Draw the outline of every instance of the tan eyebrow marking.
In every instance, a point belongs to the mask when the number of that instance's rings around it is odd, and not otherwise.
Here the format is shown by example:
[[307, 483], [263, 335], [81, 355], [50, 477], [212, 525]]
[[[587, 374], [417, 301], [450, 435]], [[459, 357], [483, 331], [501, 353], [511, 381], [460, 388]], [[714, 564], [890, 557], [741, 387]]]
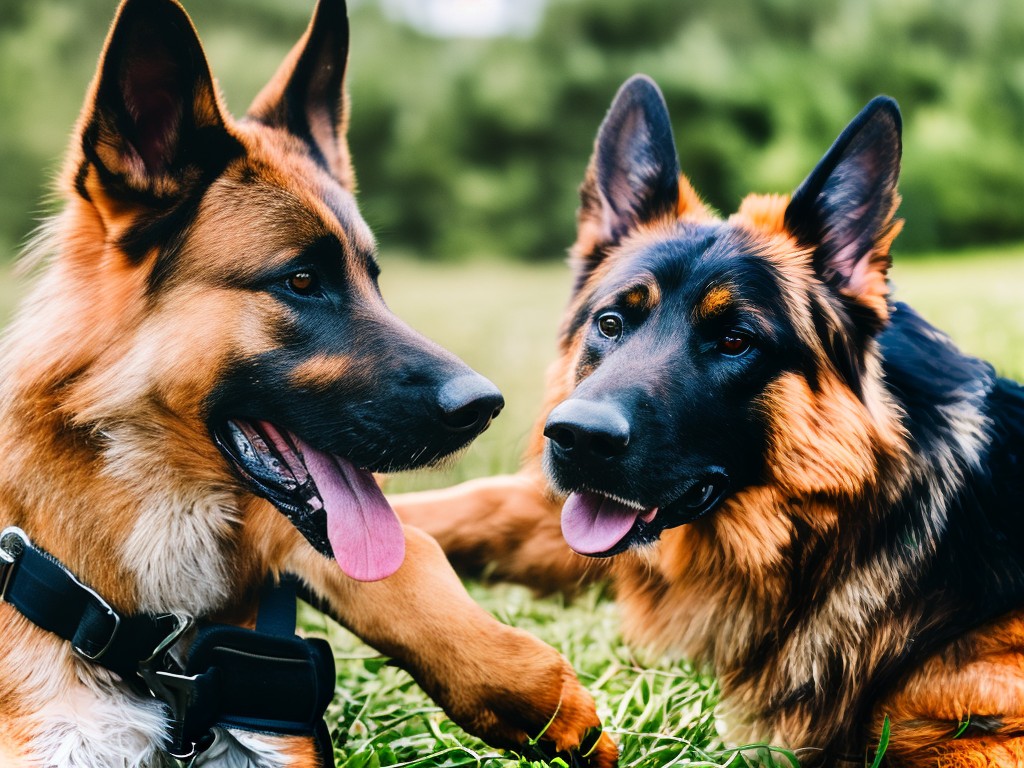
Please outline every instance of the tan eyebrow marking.
[[623, 298], [625, 305], [631, 309], [650, 311], [660, 303], [661, 299], [660, 289], [654, 280], [647, 280], [642, 283], [636, 285], [630, 288], [624, 293]]
[[721, 313], [734, 302], [733, 292], [728, 286], [720, 285], [713, 285], [706, 293], [694, 309], [694, 318], [700, 321]]

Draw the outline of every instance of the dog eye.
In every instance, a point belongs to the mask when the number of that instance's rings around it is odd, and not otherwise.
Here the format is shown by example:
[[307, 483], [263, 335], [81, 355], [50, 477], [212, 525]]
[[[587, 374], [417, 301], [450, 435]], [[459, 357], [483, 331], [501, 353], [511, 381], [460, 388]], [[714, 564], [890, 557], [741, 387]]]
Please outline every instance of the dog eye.
[[754, 340], [751, 334], [744, 331], [733, 329], [723, 334], [718, 340], [716, 348], [718, 352], [724, 355], [732, 357], [737, 357], [744, 354], [752, 348]]
[[599, 316], [597, 320], [597, 326], [600, 333], [607, 338], [612, 339], [617, 339], [621, 336], [623, 328], [623, 322], [622, 318], [618, 313], [612, 312], [606, 312]]
[[317, 294], [320, 289], [320, 282], [316, 273], [308, 270], [303, 270], [292, 274], [287, 279], [288, 288], [293, 292], [301, 296], [309, 296]]

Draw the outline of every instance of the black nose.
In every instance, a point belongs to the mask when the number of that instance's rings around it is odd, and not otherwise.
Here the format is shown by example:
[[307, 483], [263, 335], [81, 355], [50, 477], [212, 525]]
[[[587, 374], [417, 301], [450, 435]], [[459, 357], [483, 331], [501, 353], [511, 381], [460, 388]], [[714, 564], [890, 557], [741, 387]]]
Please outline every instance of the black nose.
[[578, 459], [611, 459], [622, 454], [630, 441], [630, 423], [614, 405], [579, 399], [569, 399], [552, 410], [546, 422], [544, 433], [552, 442], [555, 449], [567, 457]]
[[440, 419], [448, 430], [454, 432], [481, 432], [489, 425], [492, 419], [498, 416], [504, 405], [503, 397], [495, 385], [485, 378], [475, 373], [457, 377], [445, 383], [439, 391], [437, 400], [440, 410]]

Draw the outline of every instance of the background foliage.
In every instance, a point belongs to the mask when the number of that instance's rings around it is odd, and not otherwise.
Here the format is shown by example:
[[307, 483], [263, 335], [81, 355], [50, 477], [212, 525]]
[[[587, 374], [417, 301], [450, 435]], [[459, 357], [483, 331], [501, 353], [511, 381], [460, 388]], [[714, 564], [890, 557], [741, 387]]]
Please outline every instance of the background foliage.
[[[886, 92], [900, 100], [906, 121], [903, 213], [910, 222], [899, 242], [904, 251], [1024, 239], [1024, 4], [1015, 0], [727, 0], [549, 0], [536, 35], [490, 39], [443, 39], [427, 36], [388, 18], [374, 0], [354, 0], [350, 82], [354, 105], [351, 138], [360, 178], [362, 207], [385, 245], [436, 258], [490, 255], [528, 259], [560, 258], [573, 236], [571, 211], [597, 126], [619, 84], [633, 72], [645, 71], [661, 83], [675, 121], [682, 166], [712, 205], [731, 212], [746, 191], [789, 191], [803, 178], [846, 122], [876, 93]], [[95, 63], [115, 0], [0, 0], [0, 253], [11, 254], [32, 225], [48, 178], [52, 176]], [[305, 26], [313, 2], [287, 0], [194, 0], [187, 2], [233, 111], [240, 113]]]

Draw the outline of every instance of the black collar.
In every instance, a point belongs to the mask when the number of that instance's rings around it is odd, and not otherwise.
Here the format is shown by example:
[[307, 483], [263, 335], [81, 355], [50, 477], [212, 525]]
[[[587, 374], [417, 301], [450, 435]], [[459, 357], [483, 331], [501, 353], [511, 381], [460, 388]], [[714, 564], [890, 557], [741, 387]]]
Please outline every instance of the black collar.
[[0, 534], [0, 599], [11, 605], [34, 624], [70, 642], [76, 654], [86, 660], [111, 670], [127, 681], [134, 681], [140, 664], [153, 656], [157, 649], [169, 645], [168, 641], [180, 633], [184, 621], [171, 614], [155, 615], [147, 614], [123, 615], [114, 610], [100, 595], [82, 583], [54, 557], [32, 545], [26, 534], [17, 527], [9, 527]]
[[335, 679], [334, 660], [326, 641], [295, 636], [297, 582], [293, 577], [269, 578], [263, 592], [255, 631], [211, 622], [200, 625], [183, 666], [170, 653], [177, 641], [192, 627], [192, 618], [173, 614], [121, 614], [95, 591], [81, 582], [56, 558], [35, 546], [21, 529], [11, 526], [0, 532], [0, 598], [37, 626], [68, 641], [78, 656], [114, 672], [139, 693], [153, 696], [165, 705], [169, 714], [165, 752], [178, 759], [190, 759], [212, 742], [211, 728], [217, 725], [272, 734], [313, 736], [322, 766], [333, 766], [333, 752], [323, 715], [333, 696]]

